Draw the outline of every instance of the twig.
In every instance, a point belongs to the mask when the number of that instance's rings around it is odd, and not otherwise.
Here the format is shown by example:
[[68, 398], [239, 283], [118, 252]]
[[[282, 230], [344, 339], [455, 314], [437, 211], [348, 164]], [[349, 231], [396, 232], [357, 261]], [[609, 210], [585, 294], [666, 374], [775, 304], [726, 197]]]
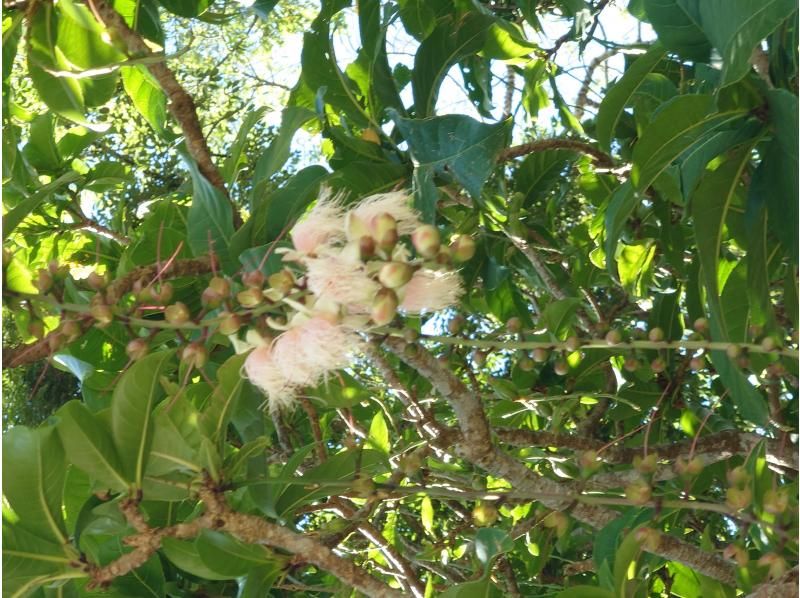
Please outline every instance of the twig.
[[601, 63], [618, 53], [618, 49], [614, 48], [606, 51], [593, 59], [587, 66], [587, 71], [576, 99], [575, 111], [574, 113], [577, 119], [583, 118], [584, 108], [588, 103], [588, 95], [592, 83], [594, 72]]
[[609, 167], [613, 166], [613, 159], [607, 154], [585, 142], [569, 139], [542, 139], [511, 147], [502, 150], [498, 156], [497, 161], [502, 162], [535, 152], [545, 151], [553, 149], [566, 149], [587, 155], [593, 158], [599, 166]]

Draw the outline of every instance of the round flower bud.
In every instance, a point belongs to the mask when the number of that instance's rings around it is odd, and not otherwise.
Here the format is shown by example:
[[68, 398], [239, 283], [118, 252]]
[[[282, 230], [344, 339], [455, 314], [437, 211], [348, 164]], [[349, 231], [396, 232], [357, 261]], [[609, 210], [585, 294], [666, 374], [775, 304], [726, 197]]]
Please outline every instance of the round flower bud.
[[197, 342], [193, 342], [185, 346], [181, 354], [181, 360], [190, 367], [200, 369], [207, 363], [208, 357], [208, 352], [205, 346], [201, 343]]
[[684, 477], [694, 477], [700, 474], [704, 468], [704, 462], [700, 457], [696, 456], [689, 460], [682, 456], [678, 456], [674, 465], [675, 471], [680, 475]]
[[374, 217], [372, 221], [373, 236], [378, 247], [383, 251], [388, 252], [392, 250], [398, 241], [398, 233], [396, 220], [390, 213], [383, 213]]
[[723, 551], [723, 556], [725, 559], [734, 560], [739, 567], [746, 567], [750, 560], [747, 551], [742, 546], [735, 544], [729, 544]]
[[224, 299], [223, 295], [222, 295], [210, 287], [205, 288], [201, 295], [201, 302], [203, 306], [208, 308], [215, 309], [221, 305]]
[[48, 271], [54, 276], [60, 275], [61, 267], [57, 260], [50, 260], [47, 267]]
[[766, 512], [777, 515], [781, 514], [787, 510], [789, 503], [789, 498], [788, 493], [784, 490], [777, 490], [771, 489], [764, 494], [763, 501], [763, 507]]
[[364, 235], [359, 238], [359, 255], [361, 260], [366, 260], [374, 256], [376, 248], [376, 244], [374, 239], [368, 235]]
[[465, 318], [461, 315], [457, 315], [447, 322], [447, 327], [450, 334], [455, 335], [459, 334], [462, 330], [464, 326], [465, 322]]
[[269, 276], [268, 281], [269, 286], [283, 296], [287, 295], [292, 290], [295, 282], [294, 277], [290, 271], [286, 269], [284, 269]]
[[761, 343], [761, 349], [768, 352], [773, 351], [777, 348], [778, 344], [775, 338], [771, 336], [766, 336]]
[[665, 337], [664, 331], [660, 327], [656, 327], [649, 330], [648, 335], [649, 340], [653, 342], [662, 342]]
[[389, 262], [382, 267], [379, 273], [379, 280], [382, 285], [390, 289], [394, 289], [399, 288], [409, 282], [413, 274], [413, 269], [409, 264], [402, 262]]
[[618, 344], [623, 341], [622, 333], [616, 329], [612, 329], [606, 334], [605, 338], [606, 342], [610, 345], [614, 345]]
[[733, 344], [729, 344], [726, 349], [726, 353], [730, 359], [734, 359], [738, 358], [741, 353], [741, 349], [739, 345]]
[[666, 367], [666, 363], [663, 358], [658, 357], [652, 361], [650, 365], [651, 369], [654, 373], [660, 373], [665, 371]]
[[435, 259], [436, 263], [442, 265], [447, 265], [451, 263], [452, 259], [452, 253], [451, 249], [447, 246], [441, 246], [437, 255]]
[[733, 487], [726, 490], [726, 503], [728, 507], [735, 511], [738, 511], [746, 508], [752, 503], [752, 491], [748, 488], [739, 488]]
[[487, 356], [486, 352], [478, 350], [472, 351], [472, 360], [476, 366], [483, 366], [486, 362]]
[[624, 369], [629, 372], [634, 372], [639, 369], [640, 365], [641, 365], [638, 359], [629, 356], [625, 360], [623, 364]]
[[693, 331], [703, 334], [709, 330], [709, 323], [708, 319], [704, 317], [700, 317], [695, 320], [693, 324]]
[[4, 247], [2, 254], [2, 263], [3, 267], [8, 266], [13, 259], [14, 255], [10, 249]]
[[629, 483], [624, 489], [626, 498], [631, 501], [631, 503], [638, 506], [642, 506], [648, 503], [652, 496], [652, 489], [649, 483], [643, 480], [640, 480]]
[[51, 353], [55, 353], [63, 347], [66, 342], [66, 340], [60, 332], [56, 332], [47, 336], [47, 341], [49, 349]]
[[560, 376], [566, 376], [569, 371], [569, 366], [567, 362], [562, 359], [559, 359], [554, 363], [553, 368], [556, 374]]
[[656, 471], [658, 464], [658, 457], [655, 453], [651, 453], [644, 457], [637, 455], [633, 457], [633, 466], [640, 474], [651, 474]]
[[262, 288], [266, 278], [264, 274], [259, 270], [255, 270], [253, 271], [247, 272], [242, 275], [242, 281], [245, 286], [255, 288], [261, 289]]
[[181, 302], [176, 302], [166, 307], [164, 311], [165, 320], [171, 324], [176, 325], [180, 325], [184, 324], [190, 320], [191, 314], [187, 306]]
[[522, 329], [522, 320], [518, 317], [510, 317], [506, 323], [506, 328], [508, 332], [514, 334], [519, 333]]
[[215, 276], [209, 281], [208, 288], [213, 290], [224, 298], [227, 298], [230, 294], [231, 289], [230, 284], [228, 280], [222, 277]]
[[413, 232], [411, 236], [412, 244], [419, 255], [425, 258], [430, 259], [434, 258], [438, 254], [441, 243], [439, 231], [435, 226], [429, 224], [425, 224], [418, 227]]
[[587, 450], [580, 453], [578, 460], [578, 464], [582, 472], [587, 475], [593, 473], [599, 469], [602, 464], [599, 458], [598, 452], [594, 450]]
[[242, 323], [238, 315], [226, 312], [222, 314], [218, 329], [221, 334], [228, 336], [236, 333], [241, 327]]
[[395, 317], [399, 303], [398, 297], [394, 291], [386, 288], [381, 288], [376, 294], [373, 300], [370, 316], [375, 325], [382, 326], [389, 324]]
[[729, 484], [733, 486], [741, 487], [750, 483], [750, 476], [744, 466], [738, 466], [728, 471], [726, 476]]
[[635, 540], [647, 551], [652, 552], [658, 550], [661, 542], [661, 534], [655, 529], [647, 527], [639, 527], [634, 533]]
[[76, 321], [72, 320], [66, 320], [62, 321], [59, 328], [61, 333], [65, 338], [68, 343], [72, 342], [81, 336], [82, 332], [81, 327]]
[[128, 356], [132, 361], [136, 361], [144, 357], [148, 352], [148, 346], [146, 341], [141, 338], [136, 338], [127, 343], [126, 348], [126, 352]]
[[474, 239], [468, 235], [458, 235], [453, 238], [449, 246], [453, 260], [459, 263], [463, 263], [469, 261], [474, 256], [476, 249], [476, 245]]
[[705, 366], [705, 361], [704, 357], [700, 356], [695, 356], [690, 361], [690, 368], [696, 371], [702, 370]]
[[541, 348], [535, 348], [532, 352], [532, 356], [533, 360], [537, 363], [543, 363], [547, 361], [549, 357], [549, 353], [547, 349]]
[[580, 348], [581, 344], [580, 340], [574, 335], [566, 339], [565, 343], [565, 347], [568, 351], [572, 352], [576, 351]]
[[96, 272], [97, 271], [92, 271], [88, 276], [86, 280], [88, 286], [95, 291], [99, 291], [104, 290], [108, 283], [108, 278], [107, 274], [102, 275]]
[[365, 236], [370, 236], [370, 230], [366, 223], [360, 218], [352, 212], [348, 212], [345, 218], [345, 231], [348, 240], [352, 240], [359, 239]]
[[149, 298], [159, 304], [166, 304], [172, 299], [174, 291], [170, 282], [163, 282], [157, 290], [155, 287], [149, 287]]
[[113, 320], [113, 311], [109, 306], [102, 304], [94, 304], [90, 309], [90, 313], [96, 322], [97, 327], [107, 327]]
[[520, 370], [527, 372], [532, 371], [535, 367], [535, 362], [531, 358], [527, 356], [523, 356], [518, 360], [517, 364]]
[[403, 331], [403, 336], [405, 341], [410, 343], [416, 341], [420, 336], [418, 331], [412, 328], [405, 328]]
[[258, 306], [264, 299], [261, 289], [257, 287], [249, 287], [249, 288], [238, 293], [236, 297], [239, 304], [246, 308], [252, 308]]
[[51, 290], [53, 286], [53, 276], [48, 270], [44, 269], [39, 269], [36, 280], [34, 282], [34, 286], [38, 289], [41, 294], [45, 294]]
[[479, 527], [487, 527], [493, 525], [497, 520], [499, 516], [499, 513], [497, 509], [493, 504], [481, 503], [474, 507], [472, 514], [474, 524]]

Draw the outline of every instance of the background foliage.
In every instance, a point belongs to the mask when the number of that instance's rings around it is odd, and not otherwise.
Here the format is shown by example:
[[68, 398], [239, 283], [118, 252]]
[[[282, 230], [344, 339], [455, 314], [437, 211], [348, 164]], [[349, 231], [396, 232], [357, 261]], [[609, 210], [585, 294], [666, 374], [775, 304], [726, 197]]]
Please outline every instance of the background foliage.
[[[30, 0], [3, 5], [4, 366], [3, 593], [9, 596], [306, 596], [408, 593], [417, 596], [726, 596], [797, 589], [797, 301], [798, 75], [796, 2], [683, 0], [553, 1], [380, 0], [252, 3], [161, 0]], [[243, 361], [220, 328], [226, 312], [263, 329], [265, 313], [236, 297], [252, 285], [252, 271], [273, 274], [282, 266], [273, 252], [326, 185], [351, 200], [406, 188], [419, 212], [446, 240], [459, 233], [476, 239], [476, 252], [460, 269], [467, 292], [456, 309], [396, 321], [367, 333], [370, 350], [318, 388], [308, 388], [293, 410], [272, 414], [262, 409], [263, 397], [239, 374]], [[616, 40], [602, 14], [612, 10], [638, 20], [644, 37]], [[216, 305], [204, 294], [213, 276], [230, 286]], [[283, 69], [300, 68], [294, 84], [282, 83]], [[165, 307], [181, 304], [188, 313], [178, 320]]]

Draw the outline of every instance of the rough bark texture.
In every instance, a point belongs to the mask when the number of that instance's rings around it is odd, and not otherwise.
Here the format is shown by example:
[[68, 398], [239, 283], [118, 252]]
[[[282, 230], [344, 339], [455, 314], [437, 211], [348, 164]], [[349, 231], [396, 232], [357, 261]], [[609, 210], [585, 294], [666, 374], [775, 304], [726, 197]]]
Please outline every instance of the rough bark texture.
[[498, 157], [498, 161], [502, 162], [536, 152], [554, 149], [565, 149], [591, 156], [599, 166], [609, 166], [613, 165], [613, 159], [607, 154], [587, 143], [575, 140], [565, 139], [543, 139], [507, 148], [501, 151]]

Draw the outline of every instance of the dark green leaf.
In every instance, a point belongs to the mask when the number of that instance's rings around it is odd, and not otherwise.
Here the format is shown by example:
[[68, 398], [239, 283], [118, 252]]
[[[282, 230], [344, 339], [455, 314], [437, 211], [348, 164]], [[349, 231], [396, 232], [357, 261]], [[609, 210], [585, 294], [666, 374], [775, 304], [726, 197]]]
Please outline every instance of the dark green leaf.
[[205, 567], [220, 576], [231, 577], [239, 577], [247, 574], [251, 568], [266, 565], [274, 562], [274, 556], [266, 547], [259, 545], [249, 545], [237, 540], [226, 534], [209, 530], [203, 530], [195, 543], [198, 554]]
[[711, 47], [709, 42], [699, 25], [681, 6], [680, 0], [643, 0], [644, 9], [648, 19], [658, 36], [659, 41], [669, 50], [675, 52], [685, 59], [701, 62], [708, 61]]
[[190, 18], [197, 17], [206, 11], [211, 3], [211, 0], [158, 0], [159, 4], [171, 12], [179, 16]]

